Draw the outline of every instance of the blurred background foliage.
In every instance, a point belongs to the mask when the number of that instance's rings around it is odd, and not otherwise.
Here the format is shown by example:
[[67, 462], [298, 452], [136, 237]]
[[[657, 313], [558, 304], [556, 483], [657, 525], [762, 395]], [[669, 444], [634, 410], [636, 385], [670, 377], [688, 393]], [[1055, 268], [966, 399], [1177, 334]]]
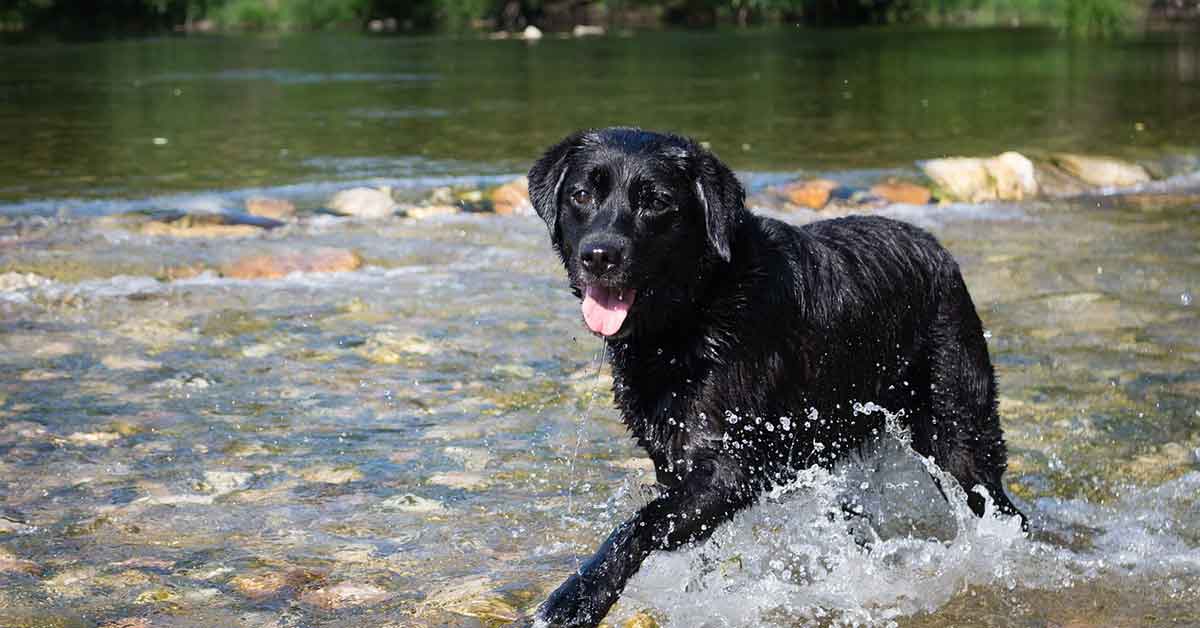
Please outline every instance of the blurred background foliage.
[[899, 24], [929, 24], [946, 26], [1049, 25], [1082, 35], [1114, 35], [1138, 26], [1155, 4], [1195, 3], [1200, 10], [1200, 0], [0, 0], [0, 29], [24, 33], [52, 32], [77, 36], [159, 32], [171, 30], [245, 30], [284, 31], [340, 28], [388, 31], [517, 31], [531, 24], [549, 30], [569, 30], [577, 24], [629, 27], [742, 25], [784, 23], [824, 26]]

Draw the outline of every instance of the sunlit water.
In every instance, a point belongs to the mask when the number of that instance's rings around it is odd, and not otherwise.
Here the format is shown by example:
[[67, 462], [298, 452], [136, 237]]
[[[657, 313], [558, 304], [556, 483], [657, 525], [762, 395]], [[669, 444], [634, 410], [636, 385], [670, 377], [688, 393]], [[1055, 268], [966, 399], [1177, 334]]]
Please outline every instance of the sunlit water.
[[[312, 213], [330, 193], [354, 182], [387, 181], [417, 199], [439, 184], [475, 185], [506, 179], [535, 147], [531, 138], [505, 154], [485, 127], [433, 103], [421, 119], [471, 123], [475, 137], [450, 135], [467, 159], [449, 149], [407, 162], [379, 144], [360, 149], [379, 158], [348, 162], [299, 151], [312, 170], [267, 167], [262, 179], [239, 168], [174, 184], [113, 177], [110, 188], [89, 191], [65, 174], [85, 170], [64, 156], [59, 175], [8, 169], [0, 244], [2, 270], [37, 273], [0, 291], [0, 626], [95, 626], [143, 618], [150, 626], [488, 626], [539, 601], [618, 523], [652, 495], [650, 469], [611, 408], [600, 342], [585, 331], [540, 222], [530, 217], [475, 215], [360, 221]], [[1034, 523], [1029, 537], [1011, 520], [970, 517], [960, 492], [943, 501], [897, 429], [831, 474], [811, 470], [720, 530], [703, 546], [651, 557], [612, 614], [615, 622], [644, 609], [668, 626], [1186, 626], [1200, 624], [1200, 274], [1200, 217], [1195, 178], [1182, 177], [1149, 196], [877, 210], [931, 229], [958, 256], [985, 325], [1000, 381], [1001, 413], [1011, 453], [1008, 489]], [[257, 238], [194, 240], [137, 235], [91, 215], [156, 208], [233, 209], [262, 187], [301, 206], [301, 220]], [[199, 264], [214, 267], [245, 254], [322, 247], [353, 248], [367, 260], [361, 271], [237, 281], [212, 274], [164, 282], [164, 269]], [[226, 62], [212, 79], [237, 89], [317, 89], [361, 79], [428, 86], [430, 69], [380, 62], [339, 80], [312, 68], [263, 74]], [[872, 180], [879, 171], [837, 169], [840, 158], [772, 157], [742, 173], [756, 190], [793, 168], [833, 169], [844, 180]], [[910, 159], [987, 147], [948, 135], [940, 147], [891, 145], [889, 155], [856, 165], [903, 170]], [[1169, 154], [1196, 138], [1177, 128], [1172, 139], [1112, 143], [1113, 152]], [[1194, 75], [1151, 109], [1169, 110], [1197, 96]], [[164, 81], [196, 80], [194, 68], [156, 69]], [[359, 101], [365, 120], [407, 121]], [[821, 218], [816, 212], [772, 213], [797, 224]], [[786, 149], [757, 138], [753, 144], [774, 155]], [[845, 519], [840, 506], [849, 500], [863, 515]], [[305, 129], [288, 126], [284, 138], [305, 138]], [[1055, 147], [1076, 146], [1060, 136], [1044, 140]]]

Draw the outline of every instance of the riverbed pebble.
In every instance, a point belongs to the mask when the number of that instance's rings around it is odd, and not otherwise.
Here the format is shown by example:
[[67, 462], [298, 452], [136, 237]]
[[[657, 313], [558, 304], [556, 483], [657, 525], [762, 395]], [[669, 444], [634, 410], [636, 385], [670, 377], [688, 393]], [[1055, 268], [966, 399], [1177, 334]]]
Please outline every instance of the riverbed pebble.
[[778, 188], [778, 192], [792, 205], [813, 209], [823, 209], [830, 199], [831, 194], [838, 186], [837, 182], [826, 179], [816, 179], [791, 183]]
[[267, 230], [282, 226], [282, 222], [269, 218], [234, 213], [202, 212], [196, 213], [165, 212], [151, 216], [152, 219], [141, 224], [139, 230], [144, 235], [173, 237], [178, 238], [242, 238], [259, 236]]
[[1109, 157], [1062, 153], [1058, 153], [1051, 158], [1054, 163], [1088, 184], [1101, 187], [1124, 187], [1147, 183], [1150, 179], [1149, 173], [1140, 165]]
[[528, 180], [525, 176], [514, 180], [497, 187], [491, 191], [490, 196], [495, 213], [503, 215], [533, 215], [533, 208], [529, 200]]
[[1038, 183], [1033, 162], [1020, 153], [1010, 151], [989, 158], [955, 157], [925, 161], [920, 164], [922, 170], [946, 196], [953, 200], [972, 202], [1000, 201], [1016, 201], [1036, 197], [1038, 193]]
[[273, 254], [259, 254], [243, 257], [221, 267], [221, 273], [224, 277], [239, 279], [275, 279], [282, 278], [294, 273], [331, 273], [353, 271], [361, 267], [363, 263], [362, 257], [354, 251], [335, 248], [321, 247], [310, 251], [291, 251]]
[[358, 187], [340, 191], [335, 194], [327, 201], [326, 206], [330, 211], [339, 215], [370, 219], [379, 219], [394, 216], [399, 207], [392, 195], [392, 189], [386, 186], [379, 188]]
[[307, 468], [300, 471], [300, 477], [310, 482], [333, 484], [342, 484], [360, 480], [364, 478], [364, 474], [356, 468], [351, 466], [338, 467], [321, 465]]
[[391, 595], [388, 591], [368, 583], [341, 582], [333, 585], [303, 592], [298, 598], [302, 603], [327, 610], [335, 610], [348, 607], [374, 604], [388, 599]]
[[928, 204], [932, 199], [932, 194], [929, 189], [921, 185], [904, 181], [886, 181], [873, 185], [870, 189], [870, 193], [885, 200], [890, 203], [917, 205]]
[[250, 197], [245, 202], [246, 212], [252, 215], [265, 217], [283, 221], [288, 220], [294, 217], [296, 213], [296, 206], [290, 201], [283, 199], [264, 197]]

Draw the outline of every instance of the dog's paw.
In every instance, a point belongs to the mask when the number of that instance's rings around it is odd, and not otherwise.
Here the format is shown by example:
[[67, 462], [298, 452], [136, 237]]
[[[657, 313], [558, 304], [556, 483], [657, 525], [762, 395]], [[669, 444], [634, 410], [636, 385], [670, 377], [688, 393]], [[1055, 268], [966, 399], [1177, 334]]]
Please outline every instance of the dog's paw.
[[576, 573], [556, 589], [538, 609], [533, 626], [540, 628], [544, 627], [565, 628], [593, 628], [598, 625], [604, 613], [597, 610], [597, 606], [589, 594], [589, 590], [582, 578]]

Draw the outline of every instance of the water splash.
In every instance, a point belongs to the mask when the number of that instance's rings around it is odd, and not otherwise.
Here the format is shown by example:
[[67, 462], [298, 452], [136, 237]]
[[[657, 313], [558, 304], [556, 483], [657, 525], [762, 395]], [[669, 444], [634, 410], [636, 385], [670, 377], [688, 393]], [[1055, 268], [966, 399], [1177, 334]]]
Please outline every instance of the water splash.
[[[970, 585], [990, 585], [1011, 588], [1018, 585], [1060, 586], [1071, 581], [1067, 571], [1043, 566], [1048, 549], [1025, 538], [1018, 519], [995, 514], [989, 499], [987, 516], [977, 519], [968, 508], [965, 493], [938, 468], [911, 450], [907, 433], [898, 425], [897, 415], [870, 404], [855, 408], [862, 413], [886, 412], [887, 433], [863, 454], [852, 456], [832, 472], [817, 468], [806, 469], [794, 481], [769, 491], [758, 504], [719, 529], [708, 542], [679, 552], [654, 554], [627, 587], [622, 607], [627, 610], [648, 606], [667, 614], [666, 625], [715, 627], [765, 625], [895, 626], [897, 618], [935, 610]], [[949, 504], [939, 496], [928, 474], [937, 475], [948, 489]]]

